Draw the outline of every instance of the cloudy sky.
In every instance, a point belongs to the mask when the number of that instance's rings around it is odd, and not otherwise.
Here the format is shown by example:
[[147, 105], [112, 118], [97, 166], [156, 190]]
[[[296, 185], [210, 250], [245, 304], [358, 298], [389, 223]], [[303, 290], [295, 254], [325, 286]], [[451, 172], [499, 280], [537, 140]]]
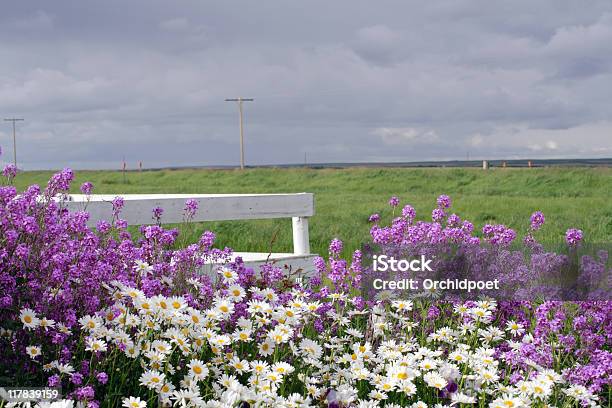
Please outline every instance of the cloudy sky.
[[[26, 118], [18, 127], [18, 158], [23, 168], [118, 168], [124, 158], [133, 169], [141, 159], [145, 167], [180, 165], [231, 165], [239, 162], [237, 105], [223, 99], [240, 96], [256, 98], [245, 105], [246, 164], [278, 164], [312, 162], [397, 161], [498, 158], [612, 157], [612, 1], [516, 0], [511, 2], [450, 0], [446, 1], [279, 0], [245, 1], [189, 1], [125, 0], [85, 1], [6, 1], [0, 16], [0, 115]], [[0, 122], [0, 143], [4, 152], [0, 160], [12, 160], [11, 124]]]

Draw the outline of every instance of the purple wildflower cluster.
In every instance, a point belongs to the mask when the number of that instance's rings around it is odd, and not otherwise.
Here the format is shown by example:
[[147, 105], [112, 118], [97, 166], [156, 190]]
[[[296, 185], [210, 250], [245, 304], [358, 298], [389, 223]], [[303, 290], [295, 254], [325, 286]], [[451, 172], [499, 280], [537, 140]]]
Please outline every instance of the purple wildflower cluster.
[[81, 192], [86, 195], [91, 195], [91, 194], [93, 190], [93, 184], [90, 182], [85, 182], [81, 185], [80, 190]]
[[18, 171], [17, 167], [13, 164], [9, 164], [4, 167], [2, 175], [3, 174], [9, 181], [9, 182], [16, 176]]
[[[540, 304], [530, 301], [502, 300], [498, 318], [502, 323], [515, 322], [525, 328], [535, 325], [530, 341], [515, 349], [499, 348], [498, 353], [516, 370], [512, 377], [518, 381], [534, 362], [544, 367], [553, 367], [555, 354], [559, 347], [575, 365], [564, 369], [564, 377], [572, 383], [585, 386], [594, 393], [604, 392], [612, 383], [612, 353], [608, 350], [612, 342], [612, 301], [546, 301]], [[401, 218], [394, 218], [389, 226], [380, 225], [377, 216], [370, 231], [373, 244], [386, 248], [400, 249], [404, 254], [415, 248], [440, 248], [431, 245], [440, 243], [461, 244], [472, 249], [464, 254], [468, 257], [475, 257], [476, 262], [469, 265], [478, 265], [478, 256], [488, 256], [481, 249], [484, 242], [495, 248], [505, 249], [518, 237], [515, 231], [501, 224], [495, 225], [487, 224], [482, 229], [482, 239], [473, 235], [474, 225], [455, 214], [446, 216], [446, 212], [451, 206], [450, 197], [443, 195], [438, 198], [437, 205], [432, 214], [433, 222], [415, 221], [415, 213], [410, 205], [405, 206]], [[530, 262], [526, 264], [522, 255], [505, 250], [497, 253], [493, 263], [487, 265], [499, 274], [504, 269], [510, 271], [508, 278], [520, 286], [537, 275], [546, 276], [563, 269], [569, 262], [568, 256], [544, 252], [540, 246], [533, 246], [538, 250], [533, 252]], [[314, 264], [321, 275], [330, 277], [336, 288], [358, 287], [366, 272], [361, 268], [350, 268], [332, 255], [327, 263], [319, 257]], [[597, 259], [586, 256], [579, 258], [582, 282], [606, 279], [611, 273], [606, 265], [608, 254], [604, 251], [600, 251]], [[541, 228], [545, 220], [544, 213], [537, 211], [531, 217], [526, 242], [536, 243], [533, 233]], [[576, 247], [584, 237], [581, 230], [569, 229], [566, 234], [567, 245], [571, 248]], [[440, 308], [433, 306], [426, 311], [427, 320], [434, 320], [440, 317]], [[413, 317], [417, 322], [421, 320], [420, 312], [415, 312]]]
[[565, 237], [565, 239], [568, 245], [572, 246], [576, 246], [577, 245], [582, 241], [583, 237], [583, 233], [580, 229], [576, 229], [572, 228], [567, 230]]
[[[11, 326], [3, 327], [0, 342], [1, 368], [9, 371], [17, 382], [39, 377], [37, 384], [48, 382], [39, 378], [44, 375], [33, 361], [24, 360], [25, 350], [33, 338], [45, 353], [55, 350], [61, 364], [70, 361], [77, 350], [79, 339], [68, 333], [78, 328], [80, 318], [85, 315], [95, 315], [114, 302], [104, 285], [114, 281], [140, 288], [147, 296], [179, 294], [195, 305], [202, 301], [200, 295], [213, 293], [211, 279], [196, 272], [212, 260], [228, 259], [231, 249], [213, 249], [214, 234], [206, 231], [197, 243], [180, 250], [170, 250], [178, 235], [178, 229], [168, 230], [156, 225], [141, 226], [139, 238], [127, 231], [127, 223], [119, 217], [125, 201], [120, 196], [112, 200], [114, 220], [99, 222], [94, 231], [87, 226], [89, 214], [83, 211], [69, 212], [63, 208], [62, 197], [69, 189], [75, 174], [68, 168], [52, 176], [43, 192], [36, 184], [19, 194], [14, 186], [0, 186], [0, 293], [0, 322], [18, 321], [19, 310], [27, 309], [48, 319], [48, 325], [29, 332]], [[109, 381], [106, 372], [95, 372], [88, 368], [84, 372], [71, 375], [71, 383], [79, 387], [87, 377], [95, 377], [100, 386]], [[76, 398], [83, 400], [93, 400], [95, 389], [90, 386], [75, 389]], [[92, 183], [84, 183], [80, 191], [89, 195], [93, 189]], [[192, 214], [197, 208], [197, 203], [187, 202], [186, 209]], [[54, 375], [47, 379], [50, 386], [58, 385], [58, 377]], [[198, 285], [189, 287], [185, 283], [189, 278]], [[10, 168], [6, 173], [13, 176], [13, 172]], [[140, 273], [144, 267], [149, 273]]]
[[194, 217], [199, 207], [198, 201], [194, 199], [188, 199], [185, 204], [185, 208], [184, 209], [186, 217], [190, 219]]
[[398, 206], [400, 202], [399, 198], [396, 196], [392, 196], [389, 200], [388, 204], [392, 207], [394, 208]]

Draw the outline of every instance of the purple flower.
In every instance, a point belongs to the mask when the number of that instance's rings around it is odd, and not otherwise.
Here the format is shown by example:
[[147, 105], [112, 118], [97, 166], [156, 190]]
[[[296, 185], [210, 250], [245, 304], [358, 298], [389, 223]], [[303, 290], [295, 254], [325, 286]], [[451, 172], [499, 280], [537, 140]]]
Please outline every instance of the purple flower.
[[435, 208], [432, 212], [432, 220], [435, 222], [440, 222], [445, 216], [446, 215], [444, 211], [440, 208]]
[[565, 237], [567, 244], [571, 246], [575, 246], [579, 244], [582, 240], [583, 238], [583, 234], [582, 230], [578, 229], [571, 228], [566, 231]]
[[199, 207], [198, 201], [194, 199], [189, 199], [185, 202], [185, 206], [184, 210], [188, 218], [192, 218], [195, 214]]
[[315, 329], [318, 333], [320, 333], [324, 331], [324, 327], [323, 323], [321, 319], [316, 319], [313, 325]]
[[334, 238], [330, 243], [329, 247], [329, 251], [330, 255], [332, 255], [339, 256], [343, 249], [343, 243], [340, 239]]
[[398, 197], [397, 196], [393, 196], [389, 199], [388, 204], [392, 207], [397, 207], [399, 205], [400, 201]]
[[108, 221], [104, 220], [99, 220], [96, 225], [96, 229], [102, 234], [106, 234], [107, 233], [111, 230], [112, 226], [111, 225]]
[[73, 384], [77, 385], [81, 385], [83, 380], [83, 375], [77, 372], [71, 375], [70, 380]]
[[72, 170], [68, 168], [66, 168], [61, 171], [53, 175], [49, 181], [47, 185], [46, 193], [50, 196], [54, 196], [60, 192], [65, 192], [69, 190], [71, 182], [74, 178], [74, 174]]
[[447, 195], [440, 195], [437, 199], [437, 204], [439, 208], [443, 209], [447, 209], [451, 207], [451, 198]]
[[494, 226], [490, 224], [485, 224], [482, 229], [482, 232], [484, 236], [490, 235], [494, 233]]
[[447, 386], [445, 389], [450, 393], [455, 393], [458, 389], [458, 385], [453, 381], [451, 381]]
[[452, 214], [448, 217], [447, 222], [448, 226], [451, 227], [458, 227], [461, 222], [461, 221], [460, 217], [456, 214]]
[[200, 238], [199, 242], [202, 247], [206, 250], [210, 250], [215, 242], [216, 236], [213, 232], [209, 231], [205, 231]]
[[81, 387], [76, 390], [76, 395], [79, 401], [80, 400], [89, 400], [93, 398], [95, 394], [95, 392], [92, 386], [83, 386], [85, 387]]
[[380, 219], [380, 215], [377, 213], [373, 213], [375, 214], [370, 215], [369, 219], [368, 217], [368, 222], [372, 222], [375, 223], [379, 221]]
[[360, 296], [358, 296], [353, 299], [353, 305], [354, 305], [356, 309], [361, 310], [365, 308], [366, 304], [365, 300]]
[[410, 222], [412, 222], [416, 216], [416, 212], [414, 208], [412, 206], [408, 205], [406, 205], [402, 210], [402, 216], [408, 220]]
[[535, 231], [540, 229], [543, 224], [544, 224], [545, 220], [544, 214], [540, 211], [536, 211], [531, 215], [530, 219], [531, 225], [531, 229]]
[[324, 272], [326, 268], [326, 264], [325, 260], [321, 257], [320, 256], [316, 256], [313, 260], [313, 263], [315, 267], [319, 272], [319, 273], [323, 273]]
[[100, 384], [106, 384], [108, 380], [108, 375], [104, 372], [100, 372], [96, 375], [96, 378]]
[[113, 214], [117, 215], [120, 212], [124, 205], [124, 200], [122, 197], [118, 196], [112, 200]]
[[509, 245], [513, 242], [516, 237], [516, 232], [510, 228], [509, 228], [504, 225], [500, 224], [496, 225], [486, 224], [482, 229], [483, 234], [486, 240], [488, 240], [491, 244], [505, 246]]
[[93, 184], [90, 182], [85, 182], [81, 185], [80, 190], [83, 194], [89, 195], [92, 193], [93, 189]]
[[48, 378], [48, 386], [51, 387], [58, 387], [61, 383], [60, 376], [56, 374], [54, 374]]
[[3, 170], [3, 175], [8, 178], [10, 179], [14, 178], [17, 174], [18, 170], [16, 166], [13, 164], [9, 164], [5, 166]]
[[117, 219], [115, 222], [115, 227], [118, 229], [126, 229], [128, 226], [127, 220], [121, 219]]
[[159, 207], [156, 207], [152, 209], [153, 217], [156, 221], [156, 222], [160, 222], [162, 216], [164, 212], [163, 208]]
[[470, 234], [473, 232], [474, 226], [472, 223], [466, 220], [464, 221], [463, 222], [461, 228], [466, 234]]

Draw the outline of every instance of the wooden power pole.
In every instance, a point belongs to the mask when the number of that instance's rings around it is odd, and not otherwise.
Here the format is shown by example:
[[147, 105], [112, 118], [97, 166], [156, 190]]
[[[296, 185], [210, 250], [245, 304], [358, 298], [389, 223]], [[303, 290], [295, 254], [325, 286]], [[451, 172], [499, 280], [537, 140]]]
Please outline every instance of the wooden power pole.
[[240, 97], [236, 98], [229, 98], [224, 100], [227, 101], [238, 102], [239, 110], [239, 119], [240, 141], [240, 167], [242, 171], [244, 168], [244, 145], [243, 122], [243, 108], [242, 103], [246, 101], [254, 101], [254, 98], [245, 98]]
[[4, 121], [10, 121], [12, 122], [13, 130], [13, 144], [14, 150], [13, 148], [14, 164], [16, 168], [17, 166], [16, 143], [16, 128], [15, 123], [18, 121], [24, 121], [24, 119], [22, 118], [5, 118]]

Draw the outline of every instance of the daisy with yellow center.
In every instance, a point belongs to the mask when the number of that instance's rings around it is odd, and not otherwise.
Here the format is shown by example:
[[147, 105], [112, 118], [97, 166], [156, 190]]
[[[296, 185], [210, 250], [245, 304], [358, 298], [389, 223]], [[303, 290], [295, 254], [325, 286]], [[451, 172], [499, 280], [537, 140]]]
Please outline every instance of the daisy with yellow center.
[[205, 364], [200, 360], [196, 359], [192, 359], [188, 365], [189, 371], [189, 375], [198, 381], [205, 379], [208, 375], [209, 371]]
[[124, 398], [122, 401], [122, 407], [127, 408], [146, 408], [146, 401], [142, 401], [140, 398], [136, 397], [127, 397], [129, 398]]
[[37, 327], [40, 323], [40, 319], [37, 318], [35, 312], [29, 308], [25, 308], [20, 311], [20, 319], [25, 328], [29, 329], [33, 329]]
[[38, 357], [41, 353], [41, 347], [39, 346], [30, 346], [26, 347], [26, 353], [31, 357], [29, 358], [34, 359]]

